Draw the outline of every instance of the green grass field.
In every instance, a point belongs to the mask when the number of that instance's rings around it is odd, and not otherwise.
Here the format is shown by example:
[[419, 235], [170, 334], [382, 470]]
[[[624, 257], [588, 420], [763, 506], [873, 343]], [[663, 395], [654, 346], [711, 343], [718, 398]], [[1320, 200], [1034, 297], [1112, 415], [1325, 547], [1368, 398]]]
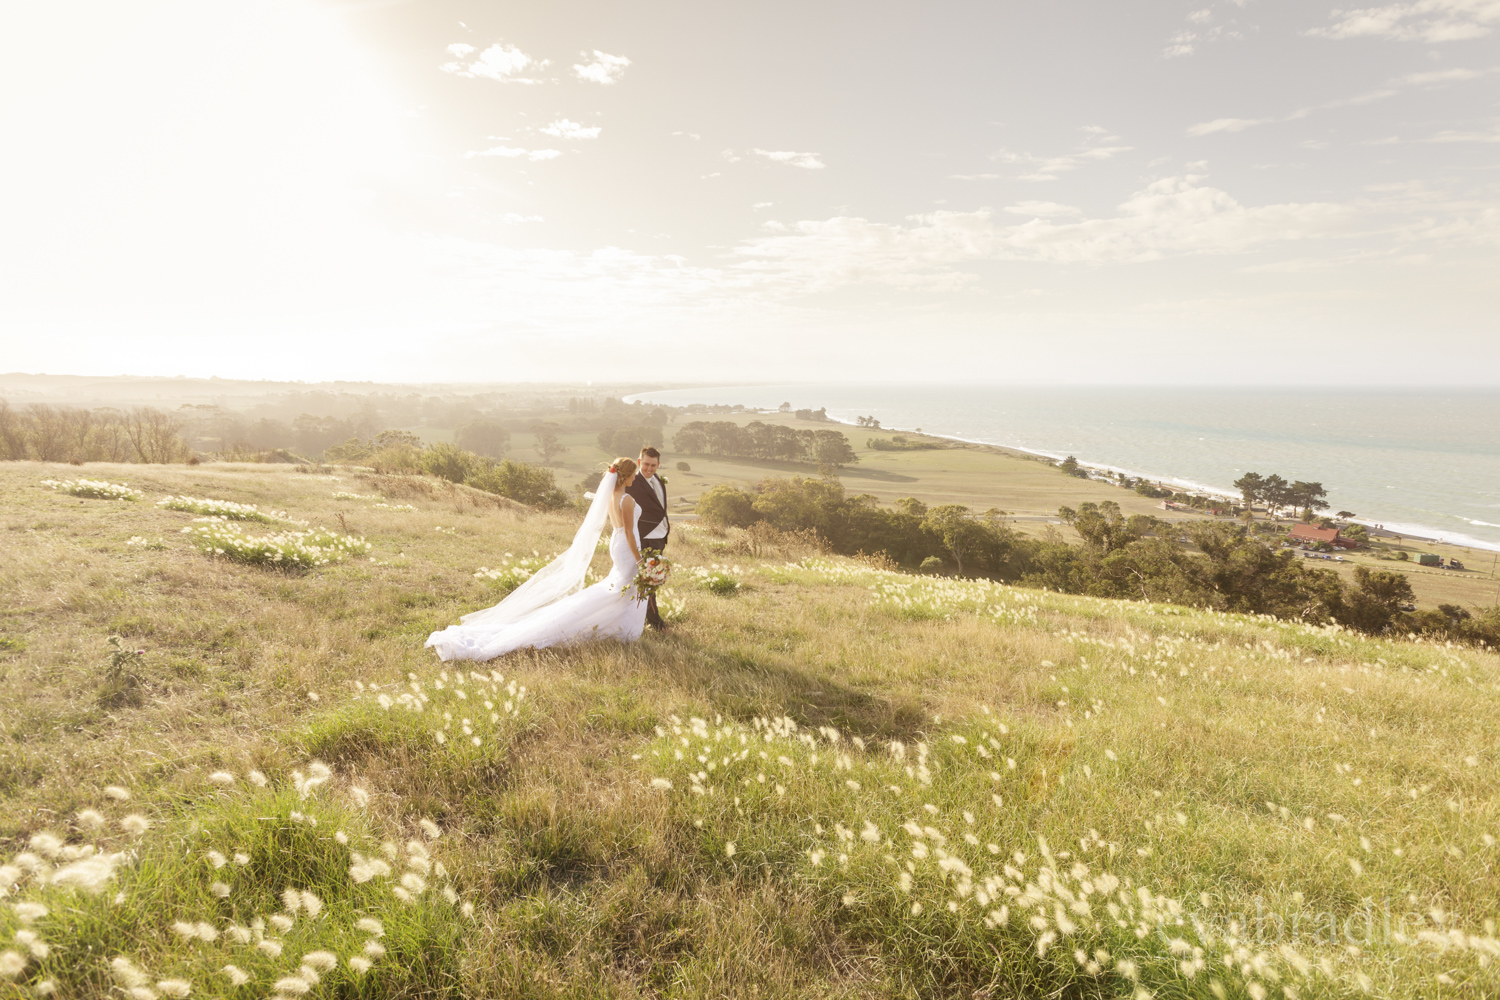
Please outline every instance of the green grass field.
[[[0, 996], [389, 997], [1484, 997], [1498, 994], [1500, 656], [1470, 649], [1385, 640], [1267, 620], [886, 572], [863, 563], [686, 527], [672, 537], [674, 628], [631, 646], [599, 644], [446, 667], [421, 646], [427, 634], [500, 597], [479, 569], [561, 550], [576, 524], [428, 480], [257, 467], [49, 466], [8, 462], [0, 471], [0, 932]], [[243, 526], [252, 535], [296, 525], [364, 536], [371, 551], [300, 572], [205, 555], [183, 531], [198, 514], [155, 506], [166, 495], [252, 504], [285, 519]], [[141, 501], [76, 498], [40, 484], [81, 474], [141, 490]], [[942, 451], [916, 456], [940, 469], [1001, 458]], [[740, 585], [711, 588], [691, 571], [714, 568]], [[1061, 476], [1029, 462], [1015, 476]]]

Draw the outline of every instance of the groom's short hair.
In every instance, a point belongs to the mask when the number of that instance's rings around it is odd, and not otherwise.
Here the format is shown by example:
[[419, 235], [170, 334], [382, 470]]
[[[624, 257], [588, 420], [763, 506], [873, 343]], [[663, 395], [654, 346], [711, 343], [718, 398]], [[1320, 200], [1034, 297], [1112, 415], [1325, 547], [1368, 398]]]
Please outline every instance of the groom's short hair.
[[644, 457], [648, 456], [659, 461], [661, 456], [657, 448], [648, 445], [643, 447], [640, 451], [640, 455]]

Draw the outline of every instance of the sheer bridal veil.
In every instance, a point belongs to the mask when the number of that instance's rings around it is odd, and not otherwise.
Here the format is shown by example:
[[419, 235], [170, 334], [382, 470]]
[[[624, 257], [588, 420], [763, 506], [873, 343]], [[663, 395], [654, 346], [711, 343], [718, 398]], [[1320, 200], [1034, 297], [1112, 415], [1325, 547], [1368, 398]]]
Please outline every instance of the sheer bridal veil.
[[569, 548], [519, 586], [495, 606], [463, 616], [461, 620], [466, 625], [503, 625], [513, 623], [528, 615], [583, 589], [588, 568], [595, 553], [601, 530], [608, 521], [608, 512], [618, 479], [617, 473], [608, 472], [602, 478], [589, 509]]

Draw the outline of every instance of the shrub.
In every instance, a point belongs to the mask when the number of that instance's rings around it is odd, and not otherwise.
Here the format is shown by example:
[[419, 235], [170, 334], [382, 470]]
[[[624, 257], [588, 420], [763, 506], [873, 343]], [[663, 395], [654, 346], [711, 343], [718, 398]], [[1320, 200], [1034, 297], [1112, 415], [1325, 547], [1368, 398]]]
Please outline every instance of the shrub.
[[643, 446], [661, 448], [663, 444], [663, 434], [660, 426], [642, 424], [632, 426], [608, 428], [600, 432], [597, 438], [598, 446], [611, 456], [635, 456]]
[[747, 527], [758, 519], [753, 504], [754, 496], [731, 486], [719, 484], [704, 492], [697, 501], [696, 510], [705, 523], [718, 527]]
[[691, 465], [686, 461], [678, 461], [674, 467], [679, 471], [686, 472], [691, 472]]
[[923, 574], [937, 574], [942, 572], [945, 564], [942, 559], [936, 556], [929, 556], [922, 560], [919, 569]]
[[474, 470], [476, 465], [476, 456], [453, 444], [440, 442], [429, 447], [422, 453], [422, 467], [425, 472], [454, 483], [463, 483]]
[[143, 496], [143, 492], [129, 488], [127, 484], [114, 484], [104, 481], [95, 481], [80, 479], [59, 481], [53, 480], [43, 480], [42, 484], [70, 495], [89, 498], [114, 500], [139, 501]]
[[694, 578], [708, 591], [719, 596], [728, 596], [737, 592], [742, 585], [740, 579], [741, 572], [738, 568], [715, 563], [710, 567], [696, 567], [691, 571]]
[[207, 524], [183, 528], [183, 533], [191, 535], [195, 544], [205, 553], [251, 564], [306, 569], [341, 561], [349, 556], [368, 555], [372, 547], [362, 539], [347, 535], [342, 535], [321, 528], [308, 531], [286, 532], [260, 536], [248, 536], [236, 523], [213, 519]]
[[184, 496], [169, 496], [157, 502], [156, 506], [160, 508], [187, 512], [239, 521], [254, 521], [268, 523], [274, 520], [290, 520], [284, 512], [261, 512], [256, 505], [252, 505], [220, 500], [195, 498]]
[[482, 567], [473, 574], [475, 578], [496, 583], [501, 593], [509, 593], [551, 561], [536, 554], [530, 557], [513, 558], [510, 553], [506, 553], [500, 565], [494, 568]]
[[466, 481], [469, 486], [526, 504], [547, 509], [561, 509], [571, 505], [569, 496], [557, 488], [553, 470], [507, 459], [498, 463], [487, 465], [472, 472]]

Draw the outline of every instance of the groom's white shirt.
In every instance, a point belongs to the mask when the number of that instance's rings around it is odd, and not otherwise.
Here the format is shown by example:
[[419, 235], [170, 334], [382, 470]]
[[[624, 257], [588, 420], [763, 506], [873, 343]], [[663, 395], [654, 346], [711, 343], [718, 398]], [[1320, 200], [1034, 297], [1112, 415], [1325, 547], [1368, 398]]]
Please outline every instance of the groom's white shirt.
[[[669, 519], [664, 515], [663, 521], [651, 531], [645, 535], [643, 540], [648, 539], [659, 539], [667, 537], [669, 526]], [[663, 486], [657, 476], [653, 475], [647, 481], [665, 511], [665, 498]]]

